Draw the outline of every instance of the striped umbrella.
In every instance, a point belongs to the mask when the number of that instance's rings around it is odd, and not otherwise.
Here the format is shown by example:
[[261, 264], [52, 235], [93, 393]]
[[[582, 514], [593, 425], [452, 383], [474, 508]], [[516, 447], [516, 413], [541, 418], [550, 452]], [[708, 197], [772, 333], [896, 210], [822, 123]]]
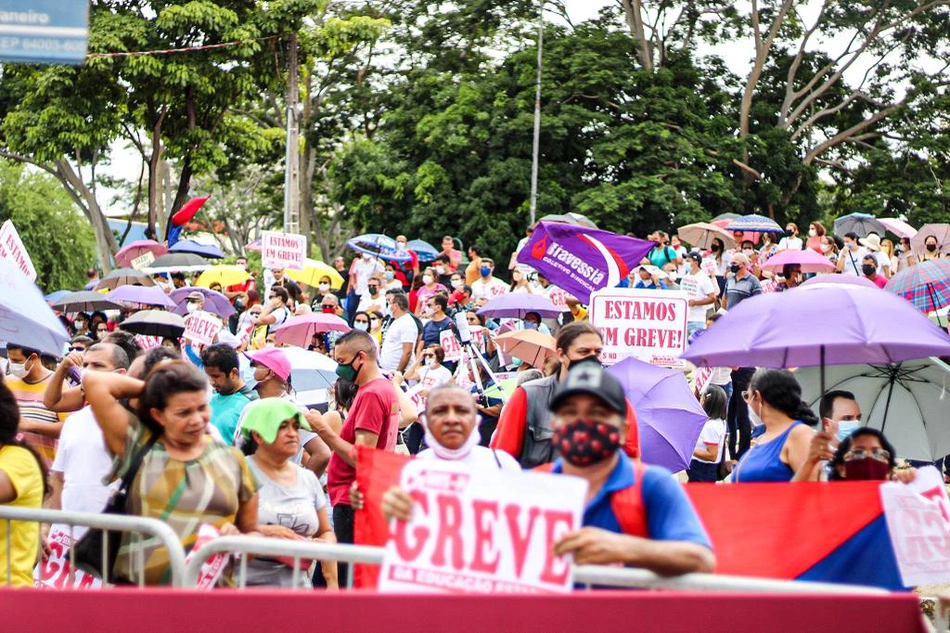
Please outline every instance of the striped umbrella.
[[950, 304], [950, 260], [944, 259], [938, 259], [921, 262], [895, 275], [886, 285], [885, 289], [906, 299], [925, 314], [942, 308]]
[[724, 229], [728, 231], [739, 231], [761, 233], [784, 233], [785, 231], [782, 227], [773, 220], [764, 216], [754, 214], [750, 214], [733, 219]]

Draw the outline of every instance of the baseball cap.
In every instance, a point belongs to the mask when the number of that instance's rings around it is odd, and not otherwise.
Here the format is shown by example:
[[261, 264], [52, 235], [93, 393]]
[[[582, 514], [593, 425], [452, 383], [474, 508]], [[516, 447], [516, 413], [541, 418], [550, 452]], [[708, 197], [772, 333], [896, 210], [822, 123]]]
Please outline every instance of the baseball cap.
[[695, 261], [700, 264], [702, 263], [702, 256], [699, 252], [695, 251], [692, 251], [687, 254], [687, 256]]
[[264, 398], [251, 403], [246, 409], [241, 426], [241, 431], [246, 439], [250, 439], [251, 430], [259, 433], [264, 441], [269, 444], [273, 443], [276, 438], [278, 430], [282, 422], [291, 418], [296, 418], [302, 429], [312, 430], [300, 408], [289, 401], [282, 398]]
[[245, 353], [245, 355], [252, 363], [256, 363], [269, 369], [275, 373], [281, 380], [285, 381], [289, 378], [291, 371], [291, 366], [289, 361], [284, 352], [277, 348], [273, 347], [269, 347], [250, 353]]
[[590, 395], [599, 398], [612, 409], [622, 415], [626, 414], [626, 398], [622, 387], [619, 381], [605, 370], [594, 358], [573, 365], [564, 381], [560, 383], [550, 404], [551, 411], [555, 411], [569, 397], [580, 394]]
[[186, 300], [191, 301], [204, 301], [204, 296], [201, 292], [197, 291], [192, 291], [187, 296]]

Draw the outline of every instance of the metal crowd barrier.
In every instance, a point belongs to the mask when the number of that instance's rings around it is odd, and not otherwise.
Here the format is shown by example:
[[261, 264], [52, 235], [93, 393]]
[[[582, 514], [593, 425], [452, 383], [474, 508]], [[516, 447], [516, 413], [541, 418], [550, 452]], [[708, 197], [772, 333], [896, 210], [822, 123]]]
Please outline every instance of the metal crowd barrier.
[[[12, 547], [11, 521], [23, 521], [41, 523], [60, 523], [74, 527], [78, 526], [122, 532], [128, 532], [140, 535], [145, 534], [159, 539], [168, 552], [171, 586], [184, 588], [185, 554], [177, 534], [164, 522], [157, 519], [133, 516], [25, 508], [0, 505], [0, 519], [6, 523], [7, 537], [5, 545], [7, 556], [7, 569], [3, 571], [7, 586], [11, 584], [12, 571], [10, 562]], [[138, 585], [144, 587], [144, 554], [140, 548], [137, 554], [139, 574]], [[71, 547], [69, 551], [70, 575], [69, 582], [72, 586], [75, 566], [74, 554]], [[108, 551], [108, 532], [104, 532], [103, 551]], [[107, 569], [103, 579], [103, 584], [108, 584], [109, 574]]]

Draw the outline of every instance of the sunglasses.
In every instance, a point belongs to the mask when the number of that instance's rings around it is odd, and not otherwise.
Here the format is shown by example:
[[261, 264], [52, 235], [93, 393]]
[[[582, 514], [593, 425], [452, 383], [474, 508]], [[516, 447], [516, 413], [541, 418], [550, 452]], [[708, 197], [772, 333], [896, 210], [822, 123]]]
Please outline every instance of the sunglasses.
[[86, 348], [81, 346], [72, 346], [68, 348], [69, 353], [70, 352], [82, 352], [86, 351]]

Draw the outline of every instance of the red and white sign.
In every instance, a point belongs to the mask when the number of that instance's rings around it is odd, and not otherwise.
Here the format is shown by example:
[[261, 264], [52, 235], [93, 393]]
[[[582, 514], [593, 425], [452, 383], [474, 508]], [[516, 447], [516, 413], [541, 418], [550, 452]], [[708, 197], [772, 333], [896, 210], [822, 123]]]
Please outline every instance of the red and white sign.
[[685, 350], [687, 342], [688, 296], [681, 291], [614, 288], [592, 292], [588, 315], [591, 324], [602, 332], [604, 342], [602, 360], [604, 364], [610, 365], [632, 356], [645, 362], [670, 367], [681, 367], [684, 363], [678, 359]]
[[[220, 552], [211, 556], [202, 564], [200, 573], [197, 578], [196, 589], [209, 589], [214, 587], [218, 579], [228, 562], [228, 553]], [[197, 539], [185, 559], [186, 565], [190, 563], [196, 553], [205, 545], [219, 536], [218, 528], [206, 523], [199, 526]]]
[[891, 482], [881, 485], [880, 493], [888, 528], [903, 583], [907, 587], [928, 584], [938, 584], [950, 582], [950, 502], [940, 474], [932, 465], [918, 470], [914, 481], [909, 484]]
[[385, 548], [379, 586], [381, 591], [447, 593], [545, 593], [568, 592], [572, 589], [572, 567], [569, 558], [553, 556], [553, 544], [566, 533], [579, 529], [587, 482], [579, 478], [527, 472], [514, 474], [493, 469], [481, 469], [444, 461], [413, 460], [402, 469], [400, 484], [417, 502], [409, 522], [397, 521]]
[[447, 329], [440, 333], [440, 344], [445, 354], [443, 362], [455, 362], [460, 360], [462, 351], [461, 344], [451, 329]]
[[266, 268], [273, 268], [297, 270], [302, 270], [305, 266], [304, 260], [307, 254], [306, 237], [298, 234], [290, 234], [272, 231], [264, 231], [262, 235], [261, 251], [262, 259], [262, 265]]
[[199, 310], [188, 315], [185, 320], [186, 324], [186, 328], [183, 337], [202, 345], [212, 345], [215, 337], [222, 328], [222, 324], [218, 317], [205, 311]]
[[74, 543], [69, 534], [59, 529], [52, 529], [48, 536], [48, 543], [50, 550], [50, 554], [39, 562], [33, 570], [34, 586], [45, 589], [63, 589], [67, 588], [82, 589], [98, 589], [102, 587], [102, 581], [95, 576], [78, 569], [73, 570], [73, 584], [69, 584], [70, 569], [71, 569], [68, 552]]
[[0, 228], [0, 258], [6, 259], [12, 263], [31, 281], [35, 282], [37, 275], [33, 264], [28, 252], [20, 238], [11, 220], [6, 220]]
[[568, 311], [567, 302], [567, 298], [571, 295], [564, 290], [554, 285], [550, 285], [545, 289], [544, 294], [555, 306], [563, 311]]

